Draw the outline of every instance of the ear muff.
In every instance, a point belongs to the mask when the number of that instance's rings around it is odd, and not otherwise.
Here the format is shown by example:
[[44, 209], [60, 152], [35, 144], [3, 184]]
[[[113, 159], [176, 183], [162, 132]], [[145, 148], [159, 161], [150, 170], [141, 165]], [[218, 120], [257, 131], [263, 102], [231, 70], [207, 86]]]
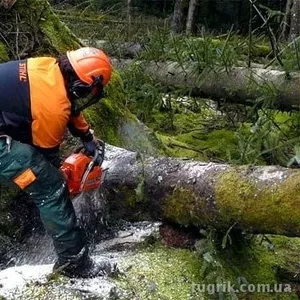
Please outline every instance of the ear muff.
[[92, 85], [86, 84], [78, 80], [75, 80], [70, 88], [70, 93], [77, 98], [83, 98], [87, 96], [92, 90]]

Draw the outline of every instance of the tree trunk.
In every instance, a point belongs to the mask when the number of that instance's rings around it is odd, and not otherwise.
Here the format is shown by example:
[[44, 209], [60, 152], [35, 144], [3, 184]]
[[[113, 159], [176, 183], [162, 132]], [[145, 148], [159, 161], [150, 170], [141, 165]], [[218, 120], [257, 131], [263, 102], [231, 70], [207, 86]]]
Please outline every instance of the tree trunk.
[[[162, 82], [167, 87], [184, 88], [189, 95], [209, 98], [213, 100], [250, 105], [261, 105], [265, 99], [264, 104], [271, 108], [276, 108], [285, 111], [296, 110], [300, 110], [300, 73], [290, 73], [288, 78], [285, 72], [277, 70], [254, 68], [250, 69], [242, 67], [234, 67], [227, 70], [221, 69], [217, 69], [204, 72], [198, 75], [196, 68], [191, 65], [182, 66], [174, 62], [151, 62], [142, 64], [139, 61], [137, 64], [146, 72]], [[124, 68], [133, 62], [130, 60], [113, 60], [113, 63], [116, 68]]]
[[184, 9], [186, 0], [176, 0], [175, 3], [174, 9], [172, 22], [171, 26], [172, 32], [176, 33], [180, 33], [183, 31], [184, 23]]
[[287, 0], [285, 12], [284, 17], [282, 22], [282, 26], [281, 37], [283, 38], [287, 38], [288, 32], [287, 28], [290, 27], [291, 15], [291, 7], [293, 4], [293, 0]]
[[300, 35], [300, 0], [293, 0], [293, 5], [291, 11], [291, 21], [290, 36], [290, 40], [294, 40], [296, 38]]
[[127, 37], [130, 37], [131, 31], [131, 0], [127, 0], [127, 18], [128, 22], [127, 27], [128, 25], [127, 30]]
[[192, 34], [195, 23], [196, 10], [199, 0], [190, 0], [188, 13], [186, 25], [186, 34], [188, 35]]
[[77, 37], [71, 33], [69, 29], [59, 19], [53, 12], [49, 3], [45, 0], [32, 0], [26, 1], [24, 0], [12, 1], [7, 0], [0, 3], [11, 9], [1, 10], [1, 22], [6, 25], [2, 27], [0, 37], [0, 62], [12, 59], [20, 59], [41, 54], [46, 55], [52, 54], [56, 55], [66, 50], [75, 48], [80, 46], [81, 44]]
[[190, 225], [202, 227], [211, 226], [225, 231], [233, 225], [237, 228], [256, 233], [269, 233], [293, 236], [300, 236], [300, 171], [276, 166], [263, 166], [259, 167], [245, 166], [236, 167], [225, 164], [205, 163], [189, 160], [182, 160], [164, 157], [142, 157], [138, 154], [119, 148], [107, 146], [105, 166], [109, 168], [107, 174], [103, 191], [110, 206], [112, 215], [116, 216], [144, 219], [148, 216], [157, 220], [166, 220], [184, 225]]
[[9, 9], [15, 4], [16, 0], [0, 0], [0, 8]]

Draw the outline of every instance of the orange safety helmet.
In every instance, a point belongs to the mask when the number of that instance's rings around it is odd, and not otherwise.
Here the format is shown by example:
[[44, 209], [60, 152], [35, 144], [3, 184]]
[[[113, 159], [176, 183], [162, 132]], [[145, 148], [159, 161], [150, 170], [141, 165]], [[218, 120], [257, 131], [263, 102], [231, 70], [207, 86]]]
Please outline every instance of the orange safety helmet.
[[70, 51], [67, 52], [67, 56], [73, 68], [80, 80], [86, 83], [91, 85], [94, 83], [94, 79], [100, 76], [102, 77], [101, 85], [105, 86], [110, 79], [112, 71], [112, 67], [109, 59], [107, 55], [101, 50], [96, 48], [90, 47], [84, 47], [79, 49]]

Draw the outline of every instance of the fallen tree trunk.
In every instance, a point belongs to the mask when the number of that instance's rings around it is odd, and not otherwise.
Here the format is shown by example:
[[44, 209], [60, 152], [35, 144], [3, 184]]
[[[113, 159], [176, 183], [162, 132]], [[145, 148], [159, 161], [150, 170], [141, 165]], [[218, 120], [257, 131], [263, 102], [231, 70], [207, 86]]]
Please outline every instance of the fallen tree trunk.
[[212, 226], [221, 230], [227, 230], [232, 226], [254, 233], [268, 233], [292, 236], [300, 236], [300, 171], [276, 166], [260, 166], [256, 167], [240, 166], [233, 166], [226, 164], [205, 163], [189, 160], [182, 160], [164, 157], [151, 157], [141, 158], [139, 154], [111, 146], [107, 150], [107, 159], [104, 166], [109, 168], [106, 178], [104, 192], [106, 199], [110, 204], [111, 214], [115, 217], [124, 217], [136, 219], [144, 219], [148, 216], [157, 220], [166, 220], [180, 224], [197, 226], [201, 227]]
[[265, 105], [271, 108], [275, 108], [286, 111], [295, 110], [299, 110], [300, 106], [300, 73], [291, 73], [287, 76], [286, 72], [278, 70], [255, 68], [250, 69], [243, 67], [234, 67], [226, 70], [221, 68], [212, 70], [197, 70], [195, 65], [180, 65], [174, 62], [146, 62], [126, 60], [113, 60], [113, 63], [116, 68], [122, 69], [134, 64], [140, 66], [144, 72], [146, 72], [161, 81], [165, 86], [175, 88], [184, 88], [189, 95], [204, 97], [219, 101], [223, 100], [233, 103], [239, 103], [249, 105]]

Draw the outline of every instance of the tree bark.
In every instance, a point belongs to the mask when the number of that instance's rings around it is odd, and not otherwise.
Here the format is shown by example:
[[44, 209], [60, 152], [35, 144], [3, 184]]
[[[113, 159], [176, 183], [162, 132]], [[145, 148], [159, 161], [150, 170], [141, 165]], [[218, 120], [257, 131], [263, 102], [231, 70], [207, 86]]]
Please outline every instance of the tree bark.
[[131, 29], [131, 0], [127, 0], [127, 20], [128, 22], [127, 27], [128, 25], [127, 30], [127, 36], [130, 37]]
[[10, 8], [15, 4], [16, 0], [0, 0], [0, 8], [8, 9]]
[[[143, 72], [146, 72], [162, 82], [167, 87], [184, 88], [189, 95], [209, 98], [213, 100], [250, 105], [262, 105], [264, 100], [264, 105], [285, 111], [300, 110], [300, 73], [290, 73], [288, 77], [285, 72], [278, 70], [255, 68], [235, 67], [226, 70], [224, 69], [206, 70], [199, 74], [195, 65], [180, 65], [174, 62], [135, 62], [142, 68]], [[130, 60], [112, 60], [115, 67], [121, 69], [126, 67], [134, 62]]]
[[172, 32], [176, 33], [180, 33], [183, 31], [184, 23], [184, 8], [186, 0], [176, 0], [175, 3], [174, 9], [172, 22], [171, 26]]
[[202, 227], [211, 226], [221, 230], [226, 230], [232, 226], [254, 233], [268, 233], [292, 236], [300, 236], [300, 171], [276, 166], [263, 166], [259, 167], [241, 166], [236, 167], [226, 164], [205, 163], [189, 160], [182, 160], [164, 157], [142, 157], [137, 153], [114, 147], [108, 146], [104, 167], [109, 168], [105, 181], [105, 186], [102, 190], [105, 194], [113, 216], [137, 218], [142, 219], [147, 215], [156, 220], [166, 220], [180, 224]]
[[193, 30], [194, 25], [195, 27], [195, 22], [196, 10], [199, 0], [190, 0], [188, 13], [186, 25], [186, 34], [188, 35], [192, 34]]
[[293, 0], [287, 0], [285, 11], [284, 17], [282, 22], [282, 26], [281, 37], [283, 38], [287, 38], [288, 34], [287, 34], [288, 32], [287, 28], [290, 27], [291, 15], [291, 7], [293, 3]]
[[300, 35], [300, 0], [293, 0], [293, 5], [291, 9], [291, 21], [290, 36], [290, 40], [294, 40], [296, 38]]

